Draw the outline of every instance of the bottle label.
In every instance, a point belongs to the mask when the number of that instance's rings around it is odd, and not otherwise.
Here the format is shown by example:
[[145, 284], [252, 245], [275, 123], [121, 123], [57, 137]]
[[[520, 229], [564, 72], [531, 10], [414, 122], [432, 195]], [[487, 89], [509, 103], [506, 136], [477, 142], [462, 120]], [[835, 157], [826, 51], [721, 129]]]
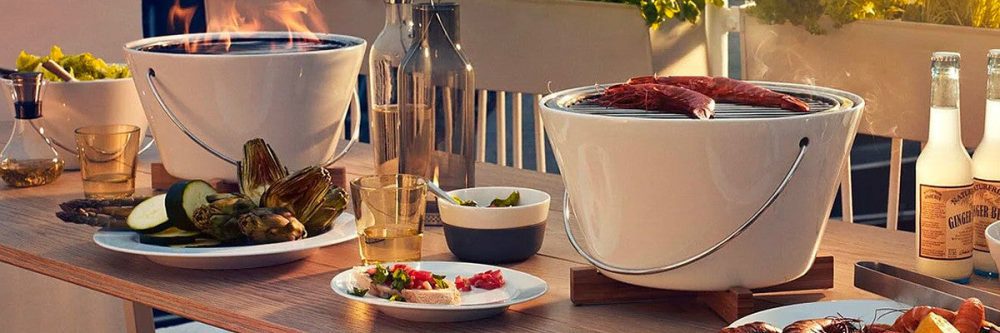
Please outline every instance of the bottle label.
[[988, 225], [1000, 220], [1000, 181], [993, 181], [975, 178], [973, 187], [975, 191], [973, 198], [973, 206], [975, 218], [974, 229], [974, 248], [976, 251], [989, 252], [987, 241], [985, 235], [985, 231]]
[[933, 186], [920, 184], [920, 199], [919, 226], [920, 230], [919, 247], [919, 256], [923, 258], [942, 260], [958, 260], [971, 258], [973, 249], [973, 223], [972, 196], [974, 192], [972, 184], [966, 186], [948, 187]]

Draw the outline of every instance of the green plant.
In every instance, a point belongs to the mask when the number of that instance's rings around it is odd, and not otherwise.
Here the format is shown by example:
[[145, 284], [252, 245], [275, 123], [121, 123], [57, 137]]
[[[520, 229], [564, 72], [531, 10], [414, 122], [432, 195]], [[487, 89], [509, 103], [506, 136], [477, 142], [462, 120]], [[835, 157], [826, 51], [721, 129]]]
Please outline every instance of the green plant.
[[693, 23], [697, 23], [707, 3], [720, 7], [724, 5], [724, 0], [588, 0], [591, 1], [621, 3], [633, 5], [639, 8], [644, 19], [651, 28], [657, 28], [659, 24], [673, 18]]
[[788, 23], [803, 27], [813, 34], [821, 34], [827, 31], [822, 19], [827, 17], [835, 28], [862, 19], [893, 20], [990, 28], [1000, 28], [1000, 1], [994, 0], [756, 0], [756, 5], [750, 9], [750, 14], [770, 24], [779, 24]]

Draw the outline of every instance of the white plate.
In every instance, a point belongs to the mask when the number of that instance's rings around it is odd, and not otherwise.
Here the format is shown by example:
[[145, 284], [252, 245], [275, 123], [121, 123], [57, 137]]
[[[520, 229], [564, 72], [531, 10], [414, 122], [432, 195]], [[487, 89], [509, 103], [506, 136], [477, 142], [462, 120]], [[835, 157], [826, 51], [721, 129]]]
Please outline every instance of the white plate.
[[877, 323], [892, 324], [901, 313], [896, 311], [890, 311], [881, 309], [908, 309], [912, 306], [888, 300], [843, 300], [841, 301], [833, 301], [806, 303], [785, 306], [762, 311], [749, 315], [734, 322], [728, 327], [735, 327], [758, 321], [766, 322], [780, 329], [797, 321], [807, 319], [822, 318], [832, 316], [840, 316], [859, 319], [868, 325], [875, 318], [877, 309], [880, 317]]
[[[348, 293], [355, 285], [352, 269], [346, 270], [333, 278], [331, 282], [332, 289], [341, 296], [374, 306], [387, 315], [405, 320], [425, 322], [453, 322], [480, 319], [503, 313], [509, 306], [529, 301], [539, 297], [549, 290], [545, 280], [523, 272], [496, 266], [458, 262], [441, 262], [425, 261], [423, 262], [408, 262], [404, 263], [416, 269], [429, 271], [435, 274], [446, 276], [446, 280], [452, 283], [457, 274], [467, 278], [475, 274], [490, 270], [499, 269], [506, 283], [503, 288], [487, 291], [474, 288], [472, 292], [462, 292], [462, 305], [446, 305], [393, 302], [372, 296], [358, 297]], [[494, 296], [498, 294], [507, 293], [501, 302], [466, 304], [485, 297]]]
[[353, 215], [345, 212], [335, 220], [332, 229], [320, 235], [296, 241], [257, 245], [203, 248], [179, 248], [139, 243], [139, 233], [128, 231], [99, 231], [93, 236], [94, 242], [100, 246], [113, 251], [146, 256], [151, 261], [168, 266], [196, 269], [238, 269], [271, 266], [294, 261], [310, 256], [319, 248], [349, 241], [358, 237]]

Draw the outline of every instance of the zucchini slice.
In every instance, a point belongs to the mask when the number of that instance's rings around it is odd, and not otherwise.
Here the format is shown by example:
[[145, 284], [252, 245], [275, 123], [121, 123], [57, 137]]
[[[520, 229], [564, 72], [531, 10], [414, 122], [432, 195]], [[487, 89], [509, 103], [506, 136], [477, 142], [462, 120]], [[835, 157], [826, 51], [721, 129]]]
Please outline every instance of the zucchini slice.
[[189, 180], [176, 183], [169, 188], [166, 194], [165, 202], [167, 215], [174, 225], [182, 230], [195, 231], [200, 231], [193, 222], [195, 209], [208, 204], [206, 197], [217, 194], [214, 188], [206, 182], [199, 180]]
[[205, 248], [214, 247], [218, 246], [222, 244], [222, 242], [215, 239], [207, 238], [198, 238], [192, 242], [181, 244], [176, 244], [170, 245], [170, 247], [177, 248]]
[[127, 217], [126, 224], [133, 230], [143, 233], [156, 233], [170, 228], [172, 224], [168, 217], [165, 206], [166, 194], [160, 194], [147, 199], [138, 204]]
[[182, 230], [173, 226], [163, 231], [152, 234], [140, 234], [140, 242], [145, 244], [160, 245], [169, 245], [190, 243], [195, 242], [200, 234], [200, 232]]

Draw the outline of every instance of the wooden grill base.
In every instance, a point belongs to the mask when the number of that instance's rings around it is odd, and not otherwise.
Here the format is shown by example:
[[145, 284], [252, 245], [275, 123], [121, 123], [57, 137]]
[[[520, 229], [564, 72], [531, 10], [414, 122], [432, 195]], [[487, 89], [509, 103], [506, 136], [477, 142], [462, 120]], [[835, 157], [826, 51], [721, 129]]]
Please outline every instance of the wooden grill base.
[[676, 291], [650, 288], [632, 285], [614, 280], [603, 275], [596, 268], [588, 266], [571, 268], [570, 283], [571, 301], [576, 305], [591, 305], [657, 301], [700, 303], [706, 305], [728, 323], [754, 312], [756, 296], [766, 293], [782, 293], [833, 288], [834, 276], [834, 258], [830, 256], [822, 256], [816, 258], [809, 271], [801, 277], [786, 283], [766, 288], [752, 289], [738, 287], [723, 291], [707, 292]]
[[[157, 191], [166, 191], [172, 184], [183, 180], [169, 174], [162, 163], [151, 163], [151, 187]], [[220, 179], [205, 180], [214, 187], [218, 191], [224, 193], [232, 193], [239, 192], [239, 184]], [[327, 169], [330, 173], [332, 177], [332, 183], [336, 186], [347, 189], [346, 169], [343, 167], [331, 167]], [[234, 167], [234, 174], [236, 172]]]

